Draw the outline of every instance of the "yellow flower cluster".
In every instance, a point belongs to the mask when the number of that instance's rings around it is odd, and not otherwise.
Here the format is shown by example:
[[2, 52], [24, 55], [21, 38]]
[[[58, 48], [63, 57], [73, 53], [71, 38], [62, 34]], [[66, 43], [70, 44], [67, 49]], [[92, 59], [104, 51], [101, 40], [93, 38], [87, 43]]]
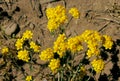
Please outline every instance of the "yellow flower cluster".
[[82, 41], [80, 37], [81, 36], [77, 36], [75, 37], [69, 38], [67, 44], [68, 46], [66, 47], [70, 50], [72, 50], [70, 51], [74, 53], [83, 49], [82, 42]]
[[29, 55], [29, 54], [27, 50], [20, 50], [19, 52], [18, 50], [18, 55], [17, 56], [19, 60], [24, 60], [22, 61], [28, 62], [30, 58]]
[[[15, 44], [16, 48], [18, 51], [18, 55], [17, 56], [19, 60], [24, 60], [22, 61], [28, 62], [30, 58], [29, 55], [29, 51], [27, 51], [28, 49], [26, 51], [25, 45], [24, 44], [26, 40], [32, 39], [33, 34], [30, 30], [26, 30], [23, 34], [21, 38], [19, 40], [18, 38]], [[34, 52], [39, 52], [40, 46], [36, 45], [35, 42], [31, 41], [32, 42], [28, 41], [29, 45], [30, 45], [29, 49], [30, 48], [34, 50]], [[31, 43], [29, 43], [29, 42], [30, 42]]]
[[8, 53], [9, 50], [8, 47], [3, 47], [1, 51], [2, 54], [4, 54]]
[[47, 50], [43, 50], [39, 56], [41, 60], [47, 61], [52, 59], [53, 57], [54, 59], [54, 54], [52, 49], [50, 48], [45, 49]]
[[95, 55], [98, 56], [100, 55], [100, 50], [99, 49], [101, 38], [100, 34], [96, 31], [91, 30], [87, 30], [83, 33], [82, 33], [81, 37], [82, 37], [85, 43], [87, 43], [88, 50], [87, 53], [87, 57], [89, 58]]
[[85, 75], [86, 73], [86, 71], [85, 66], [82, 66], [80, 69], [80, 75], [82, 79]]
[[74, 7], [70, 9], [69, 12], [73, 17], [78, 19], [80, 15], [80, 13], [78, 9]]
[[25, 40], [32, 39], [33, 33], [31, 31], [27, 30], [23, 33], [22, 39]]
[[[49, 67], [50, 67], [53, 72], [57, 70], [60, 65], [60, 59], [64, 57], [65, 56], [67, 51], [71, 51], [71, 53], [75, 53], [80, 51], [83, 50], [83, 46], [85, 46], [86, 44], [87, 48], [87, 53], [86, 53], [88, 58], [92, 58], [90, 57], [95, 56], [98, 58], [100, 57], [100, 49], [103, 45], [106, 49], [111, 49], [113, 44], [113, 43], [112, 39], [108, 36], [104, 35], [100, 35], [100, 33], [96, 31], [91, 30], [87, 30], [85, 31], [80, 35], [66, 39], [68, 38], [64, 35], [66, 34], [59, 34], [55, 42], [54, 43], [53, 49], [49, 48], [41, 52], [42, 53], [38, 56], [42, 59], [40, 60], [50, 61]], [[97, 72], [101, 71], [104, 67], [104, 64], [103, 60], [99, 59], [101, 60], [95, 60], [91, 63], [96, 72]], [[55, 54], [57, 54], [60, 56], [56, 58], [55, 58]], [[56, 64], [58, 63], [58, 65], [54, 65]], [[82, 71], [82, 68], [81, 69]]]
[[23, 48], [24, 40], [22, 39], [17, 39], [16, 43], [15, 44], [15, 45], [18, 51], [19, 50]]
[[34, 51], [35, 52], [39, 52], [40, 50], [39, 51], [40, 47], [41, 46], [36, 45], [32, 40], [30, 43], [30, 49], [31, 47]]
[[26, 81], [32, 81], [32, 76], [27, 76], [26, 79]]
[[46, 13], [46, 15], [48, 19], [47, 29], [48, 28], [50, 32], [53, 32], [55, 30], [62, 24], [66, 21], [67, 21], [67, 19], [65, 7], [64, 7], [60, 5], [59, 5], [54, 8], [47, 8]]
[[32, 39], [33, 34], [30, 30], [26, 30], [23, 34], [22, 38], [21, 39], [17, 39], [17, 40], [15, 44], [15, 45], [18, 51], [19, 50], [23, 48], [24, 41], [30, 39]]
[[57, 39], [54, 43], [54, 44], [53, 48], [55, 53], [57, 53], [60, 57], [61, 59], [63, 57], [65, 52], [66, 52], [67, 48], [66, 38], [65, 34], [59, 34], [58, 38]]
[[111, 37], [107, 35], [103, 35], [103, 45], [105, 48], [106, 49], [111, 49], [113, 45], [113, 42]]
[[105, 65], [103, 60], [101, 59], [94, 59], [91, 63], [91, 64], [93, 68], [96, 72], [97, 73], [101, 72], [104, 68], [104, 64]]
[[60, 60], [58, 59], [51, 59], [50, 64], [48, 65], [51, 69], [53, 73], [57, 71], [57, 70], [60, 66]]

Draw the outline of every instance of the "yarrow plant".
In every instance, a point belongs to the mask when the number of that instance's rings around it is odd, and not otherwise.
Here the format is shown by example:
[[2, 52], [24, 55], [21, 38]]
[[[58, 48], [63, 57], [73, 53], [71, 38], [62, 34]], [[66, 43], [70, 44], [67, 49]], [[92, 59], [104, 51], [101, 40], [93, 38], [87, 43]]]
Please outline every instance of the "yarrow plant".
[[[61, 28], [64, 24], [68, 22], [67, 12], [65, 11], [67, 11], [64, 6], [60, 5], [57, 6], [53, 8], [54, 7], [51, 7], [46, 9], [46, 14], [48, 21], [47, 27], [51, 33], [52, 32], [53, 32], [59, 28]], [[70, 9], [69, 12], [72, 16], [74, 18], [78, 19], [80, 17], [80, 13], [78, 9], [74, 7]]]
[[80, 17], [80, 13], [78, 9], [74, 7], [70, 9], [69, 12], [74, 18], [78, 19]]
[[[17, 39], [17, 40], [15, 44], [16, 48], [18, 51], [18, 55], [17, 56], [19, 60], [24, 60], [22, 61], [28, 62], [30, 59], [29, 55], [30, 57], [29, 52], [32, 52], [28, 50], [30, 49], [34, 49], [32, 50], [37, 53], [40, 51], [40, 46], [36, 45], [35, 42], [34, 42], [31, 40], [33, 36], [33, 34], [30, 30], [26, 30], [23, 34], [21, 38]], [[24, 43], [28, 43], [27, 47], [25, 47], [26, 44]]]
[[[91, 68], [93, 68], [93, 69], [96, 73], [100, 73], [100, 72], [105, 69], [104, 68], [105, 64], [103, 59], [101, 57], [101, 53], [100, 53], [103, 46], [106, 50], [107, 49], [111, 50], [113, 45], [113, 41], [110, 36], [106, 35], [101, 35], [99, 32], [91, 30], [85, 30], [82, 34], [77, 36], [68, 38], [65, 34], [59, 34], [58, 37], [54, 43], [53, 48], [54, 49], [47, 48], [46, 50], [42, 51], [40, 55], [39, 55], [41, 60], [45, 60], [49, 61], [49, 65], [48, 65], [53, 73], [58, 72], [58, 73], [61, 72], [60, 68], [64, 68], [63, 70], [65, 70], [65, 68], [69, 69], [70, 69], [69, 64], [67, 64], [65, 63], [69, 61], [67, 60], [73, 60], [75, 59], [70, 59], [70, 57], [74, 56], [72, 55], [77, 55], [79, 52], [86, 51], [84, 57], [79, 63], [78, 69], [82, 68], [84, 68], [82, 67], [86, 65], [83, 62], [82, 64], [82, 60], [86, 58], [86, 59], [90, 60], [89, 59], [93, 57], [96, 58], [92, 60], [90, 66], [91, 64]], [[74, 70], [72, 71], [74, 75], [76, 76], [76, 74], [74, 74]], [[72, 77], [71, 75], [71, 79], [73, 79], [76, 77]], [[85, 49], [83, 48], [87, 47], [87, 49]], [[49, 49], [52, 51], [47, 51]], [[78, 70], [75, 71], [78, 72]], [[84, 70], [83, 70], [84, 72], [86, 71]], [[106, 41], [107, 39], [107, 43]], [[83, 77], [82, 75], [81, 77]]]
[[54, 8], [47, 8], [46, 13], [46, 15], [48, 19], [47, 29], [48, 28], [50, 32], [54, 32], [56, 29], [60, 27], [60, 25], [64, 24], [67, 20], [66, 10], [65, 7], [64, 7], [60, 5], [59, 5]]
[[2, 54], [5, 54], [9, 52], [9, 51], [8, 47], [3, 47], [1, 51]]

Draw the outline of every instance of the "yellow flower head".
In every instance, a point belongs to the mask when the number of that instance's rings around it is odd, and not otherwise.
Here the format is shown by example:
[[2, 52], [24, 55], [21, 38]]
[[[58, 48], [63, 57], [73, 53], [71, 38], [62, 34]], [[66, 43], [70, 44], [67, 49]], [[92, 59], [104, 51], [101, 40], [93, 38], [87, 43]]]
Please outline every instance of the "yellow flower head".
[[23, 46], [24, 40], [22, 39], [17, 39], [17, 40], [15, 44], [15, 45], [18, 51], [19, 50], [23, 48]]
[[74, 53], [83, 49], [82, 42], [82, 41], [79, 36], [75, 36], [77, 37], [73, 37], [68, 39], [68, 43], [67, 46], [68, 44], [67, 48], [71, 50], [69, 51], [72, 51]]
[[40, 50], [40, 46], [36, 45], [33, 41], [31, 42], [30, 43], [30, 48], [32, 48], [35, 52], [39, 52]]
[[73, 17], [78, 19], [80, 15], [80, 13], [78, 9], [74, 7], [75, 8], [71, 8], [69, 11], [69, 12]]
[[32, 80], [32, 76], [27, 76], [26, 79], [26, 81], [31, 81]]
[[104, 64], [105, 65], [103, 60], [101, 59], [94, 59], [91, 63], [91, 64], [93, 68], [96, 72], [97, 73], [101, 72], [104, 68]]
[[28, 62], [30, 58], [29, 55], [29, 54], [27, 50], [20, 50], [19, 52], [18, 50], [18, 55], [17, 56], [19, 60], [24, 60], [22, 61]]
[[4, 54], [8, 53], [9, 50], [8, 47], [3, 47], [1, 51], [2, 54]]
[[103, 45], [105, 48], [106, 49], [111, 49], [113, 45], [113, 42], [111, 37], [106, 35], [103, 35]]
[[89, 58], [93, 56], [99, 56], [100, 54], [100, 50], [97, 48], [90, 48], [92, 49], [88, 49], [87, 52], [87, 58]]
[[22, 39], [25, 40], [32, 39], [33, 34], [30, 30], [26, 30], [23, 34]]
[[58, 28], [59, 26], [67, 21], [67, 17], [65, 7], [64, 7], [60, 5], [59, 5], [54, 8], [47, 8], [46, 13], [46, 15], [48, 19], [47, 29], [48, 28], [50, 32], [52, 32]]
[[51, 19], [48, 21], [47, 28], [48, 28], [50, 32], [54, 32], [54, 30], [56, 30], [59, 26], [60, 25], [56, 23], [55, 20]]
[[57, 70], [60, 66], [60, 60], [58, 59], [51, 59], [50, 64], [48, 65], [52, 71], [53, 73], [57, 71]]
[[86, 74], [86, 70], [85, 66], [82, 66], [80, 69], [80, 77], [83, 78]]
[[47, 50], [43, 50], [39, 56], [41, 60], [46, 61], [50, 60], [50, 59], [54, 58], [54, 54], [52, 49], [50, 48], [45, 49]]
[[56, 52], [60, 57], [60, 58], [64, 56], [64, 54], [67, 49], [67, 44], [65, 40], [66, 40], [66, 38], [65, 34], [59, 34], [58, 38], [57, 39], [54, 43], [53, 50], [54, 48], [54, 52]]

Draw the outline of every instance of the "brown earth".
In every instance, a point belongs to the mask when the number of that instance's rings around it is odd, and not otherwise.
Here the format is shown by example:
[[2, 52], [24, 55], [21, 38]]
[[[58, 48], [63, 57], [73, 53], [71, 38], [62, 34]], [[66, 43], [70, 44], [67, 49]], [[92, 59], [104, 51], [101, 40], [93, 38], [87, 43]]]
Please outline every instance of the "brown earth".
[[[60, 4], [64, 5], [68, 11], [71, 7], [75, 7], [78, 8], [81, 14], [80, 17], [80, 19], [76, 20], [77, 19], [72, 19], [69, 24], [65, 31], [67, 36], [72, 35], [70, 36], [74, 36], [77, 34], [81, 34], [83, 31], [88, 29], [100, 31], [101, 34], [106, 34], [112, 37], [114, 41], [119, 42], [120, 38], [120, 0], [61, 0], [54, 2], [49, 2], [52, 0], [0, 0], [0, 13], [4, 11], [5, 12], [4, 14], [0, 14], [0, 29], [1, 27], [0, 34], [0, 41], [1, 45], [0, 49], [5, 45], [10, 46], [14, 45], [15, 40], [11, 37], [15, 31], [16, 35], [16, 37], [20, 37], [24, 31], [28, 29], [33, 31], [32, 32], [34, 33], [33, 40], [36, 41], [41, 44], [41, 50], [46, 49], [44, 48], [50, 47], [52, 46], [54, 41], [56, 37], [51, 36], [51, 35], [47, 28], [46, 29], [47, 23], [47, 19], [45, 13], [46, 8], [50, 6], [54, 6]], [[50, 81], [48, 80], [43, 80], [44, 78], [48, 79], [50, 78], [46, 78], [46, 74], [50, 72], [48, 68], [44, 68], [44, 69], [39, 66], [40, 65], [44, 64], [44, 62], [40, 60], [38, 56], [34, 56], [37, 60], [38, 65], [33, 65], [33, 69], [31, 72], [29, 68], [30, 64], [26, 64], [22, 67], [24, 68], [26, 73], [31, 75], [34, 76], [34, 81]], [[13, 80], [11, 81], [23, 81], [24, 75], [19, 70], [12, 68], [13, 69], [12, 72], [14, 76], [16, 76], [17, 77]], [[110, 62], [107, 65], [106, 63], [106, 67], [103, 72], [103, 73], [110, 74], [110, 69], [112, 69], [115, 64], [114, 64]], [[3, 81], [4, 76], [2, 76], [4, 71], [3, 70], [5, 69], [0, 69], [0, 81]], [[11, 26], [12, 23], [12, 27], [16, 28], [16, 24], [19, 30], [16, 34], [16, 30], [8, 29], [6, 28]], [[118, 53], [116, 57], [117, 58], [119, 58], [118, 60], [120, 60], [120, 52], [119, 53], [120, 47], [118, 46], [117, 45]], [[117, 61], [117, 65], [119, 68], [119, 73], [120, 71], [120, 61]], [[112, 80], [115, 81], [120, 81], [120, 79], [118, 76], [119, 80]], [[98, 77], [99, 77], [99, 75], [95, 76]], [[113, 58], [115, 58], [111, 56], [113, 55], [110, 56]]]

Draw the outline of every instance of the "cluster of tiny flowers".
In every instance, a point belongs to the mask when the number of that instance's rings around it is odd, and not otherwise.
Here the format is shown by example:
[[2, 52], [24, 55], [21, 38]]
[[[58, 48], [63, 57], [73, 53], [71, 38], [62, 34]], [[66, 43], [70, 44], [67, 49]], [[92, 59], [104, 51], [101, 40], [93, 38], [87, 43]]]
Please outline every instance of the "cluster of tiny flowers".
[[63, 57], [65, 52], [66, 52], [67, 48], [67, 45], [66, 38], [65, 34], [59, 34], [58, 38], [57, 39], [54, 43], [54, 44], [53, 48], [55, 53], [57, 53], [60, 57], [61, 59]]
[[40, 46], [36, 45], [35, 42], [31, 41], [30, 44], [30, 48], [34, 50], [34, 52], [39, 52], [40, 50]]
[[33, 35], [33, 33], [31, 31], [27, 30], [23, 33], [22, 39], [25, 40], [32, 39]]
[[106, 49], [111, 49], [112, 48], [113, 42], [111, 37], [106, 35], [103, 35], [103, 45], [105, 48]]
[[64, 7], [60, 5], [59, 5], [54, 8], [47, 8], [46, 13], [47, 19], [48, 17], [48, 22], [47, 27], [49, 30], [51, 32], [57, 29], [59, 26], [67, 21], [67, 19], [65, 7]]
[[41, 60], [45, 61], [52, 60], [50, 59], [54, 58], [54, 56], [53, 49], [49, 48], [45, 49], [47, 50], [43, 50], [39, 56]]
[[91, 30], [87, 30], [81, 35], [82, 37], [83, 40], [85, 40], [83, 41], [87, 43], [88, 50], [87, 51], [87, 57], [89, 58], [93, 56], [99, 56], [100, 54], [100, 47], [103, 46], [106, 48], [104, 49], [111, 49], [113, 44], [112, 38], [110, 36], [104, 35], [100, 35], [100, 33], [96, 31]]
[[[105, 35], [100, 35], [100, 33], [96, 31], [91, 30], [87, 30], [80, 35], [74, 37], [68, 38], [64, 35], [66, 34], [59, 34], [57, 39], [54, 43], [53, 49], [45, 50], [42, 52], [41, 52], [40, 56], [41, 60], [45, 60], [50, 61], [50, 65], [51, 65], [51, 61], [52, 63], [51, 58], [52, 60], [55, 56], [55, 54], [57, 54], [60, 56], [57, 58], [61, 58], [64, 57], [67, 51], [71, 51], [71, 53], [75, 53], [80, 51], [83, 50], [83, 44], [88, 46], [86, 47], [88, 48], [86, 54], [87, 54], [87, 58], [91, 58], [93, 56], [99, 57], [100, 55], [100, 49], [103, 45], [106, 49], [111, 49], [113, 44], [113, 42], [111, 38], [109, 36]], [[58, 68], [51, 66], [49, 66], [51, 69], [53, 72], [53, 70], [58, 69]], [[54, 69], [52, 69], [52, 68], [56, 68]], [[93, 62], [92, 65], [94, 62], [93, 60]]]
[[18, 51], [19, 50], [23, 48], [24, 41], [27, 40], [32, 39], [33, 34], [30, 30], [26, 30], [23, 34], [22, 38], [18, 39], [17, 40], [15, 44], [15, 45]]
[[27, 76], [26, 79], [26, 81], [32, 81], [32, 76]]
[[91, 63], [91, 64], [93, 68], [96, 72], [97, 73], [101, 72], [104, 68], [104, 64], [105, 65], [103, 60], [101, 59], [94, 59]]
[[3, 47], [1, 51], [2, 54], [4, 54], [8, 53], [9, 50], [8, 47]]
[[[33, 34], [30, 30], [26, 30], [23, 34], [21, 38], [17, 39], [16, 43], [15, 44], [16, 48], [18, 51], [18, 55], [17, 56], [19, 60], [24, 60], [22, 61], [28, 62], [30, 58], [29, 55], [29, 51], [24, 48], [24, 44], [26, 40], [28, 40], [32, 39], [33, 35]], [[31, 46], [29, 47], [35, 51], [33, 52], [39, 52], [40, 46], [36, 45], [35, 42], [31, 41], [29, 45]]]
[[57, 72], [57, 70], [60, 66], [60, 60], [58, 59], [51, 59], [50, 64], [48, 66], [51, 68], [52, 72]]
[[102, 40], [102, 36], [96, 31], [90, 30], [86, 30], [82, 35], [82, 37], [84, 41], [85, 42], [86, 42], [88, 47], [87, 56], [89, 58], [95, 55], [98, 56], [100, 55], [100, 50], [99, 50], [101, 43], [100, 43]]
[[65, 52], [66, 52], [67, 48], [66, 38], [65, 34], [59, 34], [58, 38], [57, 39], [54, 43], [53, 50], [52, 48], [48, 48], [45, 50], [43, 50], [39, 56], [41, 60], [46, 61], [50, 61], [49, 66], [52, 71], [52, 72], [56, 72], [60, 65], [60, 60], [58, 59], [54, 59], [56, 52], [58, 54], [61, 59], [63, 57]]
[[26, 50], [21, 50], [17, 52], [19, 53], [18, 54], [17, 57], [21, 60], [26, 61], [24, 62], [28, 62], [30, 58], [29, 55], [28, 51]]
[[24, 41], [31, 39], [32, 39], [33, 34], [30, 30], [26, 30], [23, 34], [22, 38], [18, 39], [17, 40], [15, 44], [17, 50], [19, 50], [18, 53], [17, 57], [18, 57], [19, 60], [24, 60], [22, 61], [28, 62], [30, 58], [29, 55], [28, 51], [24, 49], [23, 48]]
[[60, 60], [58, 59], [54, 59], [54, 54], [53, 49], [49, 48], [45, 49], [47, 50], [43, 50], [39, 56], [41, 60], [45, 61], [49, 61], [49, 65], [48, 65], [51, 70], [53, 73], [57, 72], [57, 70], [60, 66]]
[[70, 9], [69, 12], [73, 17], [78, 19], [80, 15], [80, 13], [78, 9], [74, 7]]
[[16, 43], [15, 44], [15, 45], [18, 51], [19, 50], [23, 48], [24, 40], [22, 39], [17, 39]]
[[78, 51], [83, 50], [82, 41], [80, 37], [81, 36], [74, 36], [76, 37], [69, 38], [67, 44], [68, 44], [67, 48], [73, 53], [74, 53]]

